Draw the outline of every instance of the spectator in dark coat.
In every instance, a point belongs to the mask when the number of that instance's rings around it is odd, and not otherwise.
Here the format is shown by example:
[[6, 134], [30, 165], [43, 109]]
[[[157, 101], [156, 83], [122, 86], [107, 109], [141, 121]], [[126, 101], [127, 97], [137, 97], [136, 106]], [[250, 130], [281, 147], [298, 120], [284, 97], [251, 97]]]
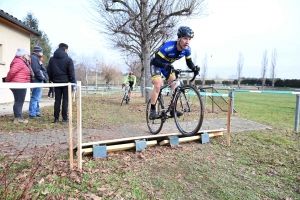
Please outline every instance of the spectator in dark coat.
[[[30, 57], [31, 57], [31, 67], [33, 71], [34, 75], [31, 80], [32, 83], [47, 83], [48, 81], [48, 75], [46, 69], [43, 64], [41, 60], [43, 55], [43, 50], [42, 48], [38, 46], [34, 46], [33, 52]], [[40, 112], [39, 102], [40, 102], [42, 95], [42, 87], [38, 87], [40, 88], [33, 88], [29, 105], [29, 117], [33, 118], [37, 118], [41, 117]]]
[[[73, 83], [75, 75], [74, 70], [74, 65], [72, 59], [68, 56], [67, 51], [68, 53], [68, 45], [63, 43], [60, 43], [58, 48], [54, 53], [53, 57], [51, 57], [49, 62], [48, 69], [48, 73], [50, 82], [57, 83], [69, 83], [69, 82]], [[57, 123], [59, 122], [59, 118], [61, 102], [62, 100], [62, 122], [69, 122], [68, 115], [68, 86], [64, 86], [60, 87], [55, 87], [55, 93], [54, 114], [54, 118], [55, 118], [53, 123]]]

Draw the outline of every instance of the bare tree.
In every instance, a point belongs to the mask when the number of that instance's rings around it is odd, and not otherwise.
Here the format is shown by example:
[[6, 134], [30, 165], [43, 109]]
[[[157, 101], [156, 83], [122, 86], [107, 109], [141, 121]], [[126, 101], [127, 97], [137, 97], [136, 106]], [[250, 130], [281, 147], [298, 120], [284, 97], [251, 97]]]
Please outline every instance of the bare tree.
[[238, 88], [240, 88], [240, 84], [242, 75], [243, 66], [244, 62], [244, 58], [242, 53], [240, 52], [238, 57], [237, 66], [237, 74], [238, 84]]
[[94, 64], [93, 62], [92, 70], [94, 71], [95, 77], [95, 86], [97, 89], [98, 85], [98, 75], [101, 71], [101, 67], [99, 66], [103, 65], [103, 61], [101, 61], [101, 58], [97, 58], [97, 56], [94, 56], [93, 58]]
[[85, 80], [85, 85], [88, 86], [89, 84], [89, 76], [92, 71], [94, 64], [95, 66], [93, 59], [90, 57], [84, 55], [80, 57], [77, 62], [78, 62], [77, 68], [81, 68], [80, 69], [82, 73], [83, 74], [80, 74], [82, 75], [76, 74], [76, 77], [78, 81], [79, 79], [77, 77], [79, 75], [80, 77], [83, 76], [84, 78], [83, 77], [82, 81]]
[[75, 67], [75, 73], [76, 79], [77, 81], [81, 81], [83, 86], [84, 85], [87, 86], [88, 84], [88, 76], [90, 72], [89, 71], [89, 70], [86, 65], [83, 64], [85, 63], [80, 62], [76, 64], [75, 63], [74, 69]]
[[115, 83], [120, 84], [123, 80], [123, 75], [119, 67], [113, 64], [103, 64], [100, 66], [101, 70], [101, 75], [104, 79], [106, 84], [111, 84], [112, 82]]
[[[100, 17], [94, 17], [94, 19], [99, 31], [106, 34], [112, 43], [112, 45], [116, 47], [126, 54], [132, 54], [138, 56], [140, 59], [142, 64], [141, 75], [145, 74], [145, 87], [151, 87], [152, 83], [151, 81], [149, 63], [150, 63], [150, 56], [159, 45], [171, 37], [175, 32], [176, 26], [181, 18], [184, 17], [201, 16], [205, 7], [205, 0], [142, 0], [138, 1], [124, 0], [89, 0], [92, 8]], [[147, 90], [145, 97], [146, 101], [149, 99], [150, 91]]]
[[202, 83], [203, 87], [205, 85], [205, 81], [207, 74], [207, 67], [208, 69], [207, 62], [207, 55], [206, 53], [202, 61], [201, 73]]
[[276, 77], [276, 67], [277, 57], [278, 59], [277, 55], [277, 51], [275, 47], [272, 52], [271, 63], [270, 73], [270, 77], [272, 81], [272, 85], [273, 89], [275, 87]]
[[264, 87], [266, 79], [266, 75], [268, 63], [267, 52], [267, 50], [265, 50], [263, 54], [263, 58], [261, 63], [262, 67], [261, 69], [262, 85], [262, 89], [264, 89]]

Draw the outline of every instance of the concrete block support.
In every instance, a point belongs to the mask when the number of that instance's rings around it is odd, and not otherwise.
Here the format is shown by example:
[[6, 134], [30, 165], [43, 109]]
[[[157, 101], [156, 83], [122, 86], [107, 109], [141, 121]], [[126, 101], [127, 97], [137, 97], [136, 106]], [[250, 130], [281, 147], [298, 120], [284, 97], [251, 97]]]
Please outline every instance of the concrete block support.
[[208, 133], [204, 133], [202, 134], [201, 135], [201, 142], [202, 144], [207, 143], [209, 143], [210, 138], [209, 140], [209, 134]]
[[135, 140], [136, 151], [141, 151], [145, 149], [147, 147], [146, 140]]
[[93, 145], [93, 157], [96, 158], [94, 157], [103, 158], [107, 158], [107, 152], [106, 145]]
[[176, 136], [171, 136], [169, 137], [170, 145], [175, 146], [179, 146], [179, 138]]

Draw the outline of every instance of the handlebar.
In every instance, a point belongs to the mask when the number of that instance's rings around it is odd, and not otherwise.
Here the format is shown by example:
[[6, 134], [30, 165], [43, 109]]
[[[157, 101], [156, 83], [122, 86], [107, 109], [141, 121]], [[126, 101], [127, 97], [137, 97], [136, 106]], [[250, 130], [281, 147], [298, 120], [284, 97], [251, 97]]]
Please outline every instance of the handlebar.
[[193, 82], [196, 77], [199, 73], [198, 71], [187, 70], [177, 69], [172, 69], [171, 73], [174, 72], [175, 72], [176, 78], [178, 78], [178, 75], [182, 73], [194, 73], [194, 74], [193, 78], [189, 81], [190, 83]]

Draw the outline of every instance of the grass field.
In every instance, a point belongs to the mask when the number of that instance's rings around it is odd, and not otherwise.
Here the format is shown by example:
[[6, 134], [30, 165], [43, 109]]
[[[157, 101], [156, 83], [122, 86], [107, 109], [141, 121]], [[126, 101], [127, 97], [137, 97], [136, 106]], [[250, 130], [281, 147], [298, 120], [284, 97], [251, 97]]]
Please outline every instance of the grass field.
[[[31, 158], [23, 159], [17, 159], [10, 167], [6, 168], [12, 161], [7, 158], [0, 158], [0, 173], [1, 185], [5, 185], [3, 181], [12, 181], [6, 189], [0, 186], [0, 196], [8, 195], [8, 199], [21, 196], [22, 191], [27, 190], [28, 199], [229, 199], [278, 199], [293, 200], [300, 199], [300, 134], [293, 131], [294, 127], [295, 107], [296, 97], [292, 95], [258, 94], [247, 93], [235, 93], [235, 108], [238, 112], [234, 116], [252, 120], [272, 127], [272, 130], [254, 131], [249, 131], [231, 134], [231, 147], [226, 147], [226, 137], [218, 137], [211, 139], [209, 144], [201, 144], [197, 142], [185, 143], [176, 148], [165, 146], [152, 147], [142, 152], [124, 151], [109, 153], [108, 159], [96, 159], [84, 156], [83, 171], [75, 170], [70, 172], [69, 167], [68, 152], [61, 153], [57, 152], [40, 153]], [[126, 115], [126, 106], [120, 107], [119, 96], [102, 97], [98, 96], [84, 96], [82, 100], [84, 127], [99, 129], [104, 125], [111, 126], [126, 123], [137, 123], [144, 122], [145, 108], [144, 99], [140, 98], [132, 99], [131, 104], [135, 106], [132, 115]], [[1, 133], [32, 130], [36, 131], [49, 128], [49, 120], [52, 120], [52, 108], [42, 108], [45, 115], [44, 121], [18, 128], [12, 127], [9, 120], [1, 118]], [[207, 113], [206, 117], [225, 117], [224, 113], [211, 115]], [[56, 129], [66, 128], [62, 125], [57, 125]], [[6, 169], [10, 170], [6, 174]]]

